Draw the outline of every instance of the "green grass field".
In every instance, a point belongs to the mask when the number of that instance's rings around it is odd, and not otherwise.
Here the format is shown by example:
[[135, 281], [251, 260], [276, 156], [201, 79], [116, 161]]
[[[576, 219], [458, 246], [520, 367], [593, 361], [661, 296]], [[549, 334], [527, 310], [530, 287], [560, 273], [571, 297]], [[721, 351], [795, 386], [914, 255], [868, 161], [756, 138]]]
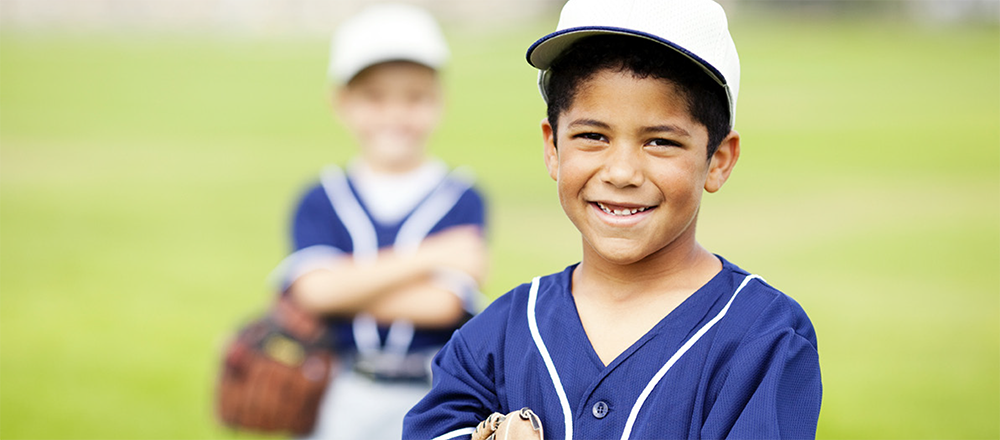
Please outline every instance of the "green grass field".
[[[212, 415], [212, 388], [220, 346], [233, 327], [268, 303], [267, 274], [286, 253], [289, 209], [323, 163], [345, 161], [353, 152], [350, 140], [327, 111], [325, 82], [325, 38], [20, 33], [6, 30], [0, 43], [0, 438], [242, 438], [217, 426]], [[825, 392], [818, 436], [826, 439], [1000, 438], [1000, 71], [1000, 31], [995, 27], [920, 27], [898, 22], [846, 22], [800, 19], [733, 23], [744, 69], [737, 126], [743, 136], [743, 154], [733, 177], [721, 193], [705, 197], [699, 233], [702, 243], [794, 296], [807, 309], [818, 331]], [[450, 111], [435, 138], [435, 152], [452, 163], [473, 165], [489, 198], [493, 270], [485, 292], [493, 298], [533, 276], [556, 271], [579, 259], [579, 239], [561, 211], [542, 163], [538, 125], [544, 108], [534, 88], [534, 71], [522, 61], [525, 48], [552, 25], [547, 23], [523, 28], [483, 31], [451, 29], [455, 59], [446, 75]]]

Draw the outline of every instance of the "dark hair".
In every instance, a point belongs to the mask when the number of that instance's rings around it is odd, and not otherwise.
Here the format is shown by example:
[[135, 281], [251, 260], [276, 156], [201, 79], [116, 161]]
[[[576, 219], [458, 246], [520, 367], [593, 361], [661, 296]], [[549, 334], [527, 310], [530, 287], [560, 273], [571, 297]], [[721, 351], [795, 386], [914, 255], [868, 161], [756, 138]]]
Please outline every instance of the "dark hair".
[[654, 78], [669, 81], [675, 84], [686, 102], [688, 109], [694, 120], [704, 125], [708, 133], [708, 159], [713, 155], [718, 146], [729, 132], [729, 108], [725, 90], [700, 67], [687, 57], [659, 43], [639, 37], [622, 35], [598, 35], [584, 38], [576, 42], [554, 60], [550, 68], [550, 77], [546, 91], [548, 98], [547, 117], [555, 132], [560, 114], [571, 106], [581, 84], [599, 72], [608, 69], [630, 73], [637, 78]]

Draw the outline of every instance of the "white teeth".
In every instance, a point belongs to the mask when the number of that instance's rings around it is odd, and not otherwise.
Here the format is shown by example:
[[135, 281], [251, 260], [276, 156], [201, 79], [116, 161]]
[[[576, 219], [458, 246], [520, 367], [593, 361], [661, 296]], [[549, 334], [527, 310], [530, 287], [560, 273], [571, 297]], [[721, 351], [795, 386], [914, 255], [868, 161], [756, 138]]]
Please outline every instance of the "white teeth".
[[646, 207], [631, 209], [618, 209], [612, 210], [605, 206], [603, 203], [597, 202], [597, 205], [606, 213], [618, 216], [626, 216], [635, 214], [638, 212], [642, 212], [646, 210]]

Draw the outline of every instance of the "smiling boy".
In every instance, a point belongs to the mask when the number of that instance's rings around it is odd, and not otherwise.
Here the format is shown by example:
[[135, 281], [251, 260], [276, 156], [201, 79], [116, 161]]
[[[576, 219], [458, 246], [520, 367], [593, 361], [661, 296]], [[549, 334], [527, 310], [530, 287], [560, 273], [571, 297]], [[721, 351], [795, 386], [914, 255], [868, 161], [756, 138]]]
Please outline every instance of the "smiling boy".
[[547, 438], [806, 438], [815, 436], [822, 390], [815, 333], [806, 314], [795, 301], [748, 272], [703, 248], [695, 238], [702, 195], [720, 190], [740, 157], [740, 135], [733, 130], [739, 79], [739, 62], [723, 10], [711, 0], [570, 0], [563, 9], [557, 31], [540, 39], [528, 50], [528, 62], [540, 69], [539, 87], [549, 107], [542, 125], [545, 164], [556, 185], [561, 207], [582, 235], [582, 262], [514, 289], [460, 329], [434, 360], [432, 392], [411, 410], [404, 422], [404, 438], [460, 438], [471, 434], [481, 419], [527, 407], [539, 415]]

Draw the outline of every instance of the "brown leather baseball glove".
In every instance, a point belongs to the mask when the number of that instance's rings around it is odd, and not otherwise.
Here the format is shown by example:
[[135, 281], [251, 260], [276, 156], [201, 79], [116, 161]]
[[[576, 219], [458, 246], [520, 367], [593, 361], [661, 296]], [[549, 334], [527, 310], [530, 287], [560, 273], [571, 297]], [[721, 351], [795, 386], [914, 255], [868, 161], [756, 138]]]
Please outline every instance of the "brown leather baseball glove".
[[505, 415], [498, 413], [494, 413], [478, 425], [475, 431], [472, 435], [471, 440], [542, 440], [544, 436], [541, 422], [538, 416], [526, 406], [520, 410]]
[[314, 427], [320, 402], [334, 368], [335, 358], [327, 338], [325, 327], [320, 320], [294, 305], [290, 299], [281, 296], [273, 305], [267, 314], [243, 327], [226, 349], [217, 389], [217, 411], [222, 422], [230, 427], [262, 432], [280, 432], [302, 435], [310, 433]]

